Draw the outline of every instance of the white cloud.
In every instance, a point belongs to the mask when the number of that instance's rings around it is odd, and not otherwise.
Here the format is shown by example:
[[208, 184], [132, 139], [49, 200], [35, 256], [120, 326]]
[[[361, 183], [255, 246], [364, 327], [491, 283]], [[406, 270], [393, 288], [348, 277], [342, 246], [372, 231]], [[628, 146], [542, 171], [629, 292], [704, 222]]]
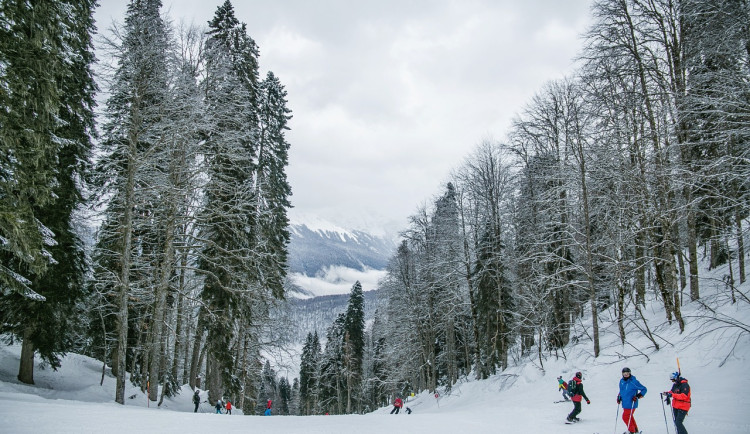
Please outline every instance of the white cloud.
[[341, 266], [332, 266], [327, 268], [322, 272], [315, 276], [308, 276], [301, 273], [291, 273], [291, 279], [295, 284], [310, 292], [315, 296], [319, 296], [341, 294], [346, 294], [350, 292], [353, 285], [356, 281], [360, 282], [364, 291], [376, 290], [378, 281], [385, 276], [385, 271], [368, 269], [363, 271]]

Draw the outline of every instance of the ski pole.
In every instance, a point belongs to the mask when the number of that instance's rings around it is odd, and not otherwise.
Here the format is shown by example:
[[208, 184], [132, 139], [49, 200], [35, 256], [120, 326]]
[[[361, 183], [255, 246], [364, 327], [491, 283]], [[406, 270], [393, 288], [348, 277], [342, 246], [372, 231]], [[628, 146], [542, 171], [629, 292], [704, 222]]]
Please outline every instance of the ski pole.
[[[665, 403], [664, 399], [661, 399], [663, 412], [664, 416], [666, 430], [668, 434], [669, 434], [668, 424], [666, 416], [666, 412], [664, 404]], [[660, 393], [660, 397], [663, 398], [664, 393]]]
[[615, 424], [613, 433], [616, 433], [617, 429], [616, 427], [618, 422], [619, 416], [620, 404], [618, 401], [617, 406], [617, 411], [615, 420]]

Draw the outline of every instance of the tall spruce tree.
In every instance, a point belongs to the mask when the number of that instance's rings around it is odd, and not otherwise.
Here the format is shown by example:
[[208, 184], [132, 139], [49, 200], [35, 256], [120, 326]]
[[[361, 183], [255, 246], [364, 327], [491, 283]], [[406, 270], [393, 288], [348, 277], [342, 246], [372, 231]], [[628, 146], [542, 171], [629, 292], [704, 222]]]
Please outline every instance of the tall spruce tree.
[[345, 316], [344, 326], [343, 357], [342, 361], [346, 387], [346, 413], [353, 413], [356, 405], [360, 411], [359, 405], [361, 398], [360, 393], [362, 378], [363, 357], [365, 343], [364, 338], [364, 298], [361, 283], [356, 281], [351, 290]]
[[325, 348], [321, 356], [319, 367], [318, 392], [318, 401], [320, 411], [332, 414], [343, 414], [344, 410], [343, 404], [345, 400], [345, 380], [343, 374], [343, 353], [345, 334], [344, 326], [346, 319], [345, 313], [340, 313], [331, 325], [326, 332], [326, 341]]
[[321, 353], [321, 347], [317, 331], [313, 333], [308, 333], [305, 344], [302, 349], [300, 369], [299, 390], [300, 395], [299, 404], [299, 415], [307, 415], [316, 414], [317, 401], [318, 381], [319, 364]]
[[[75, 311], [76, 302], [82, 297], [85, 260], [83, 244], [75, 228], [74, 215], [83, 201], [81, 189], [88, 176], [91, 138], [94, 134], [93, 113], [95, 87], [91, 66], [94, 60], [91, 38], [94, 31], [93, 16], [94, 0], [33, 3], [19, 2], [3, 2], [0, 13], [10, 26], [3, 25], [0, 36], [3, 45], [1, 62], [9, 66], [2, 72], [3, 88], [10, 92], [0, 92], [3, 108], [0, 121], [2, 132], [0, 140], [5, 148], [7, 133], [11, 133], [14, 125], [27, 127], [13, 140], [27, 148], [20, 153], [15, 148], [2, 156], [15, 156], [14, 176], [7, 179], [3, 173], [3, 187], [15, 177], [18, 183], [28, 176], [46, 176], [51, 185], [52, 201], [47, 201], [41, 191], [29, 198], [34, 217], [29, 220], [52, 231], [55, 240], [47, 249], [53, 259], [45, 271], [38, 270], [31, 276], [31, 284], [26, 288], [44, 297], [44, 301], [15, 292], [0, 296], [2, 330], [24, 337], [18, 380], [32, 384], [35, 351], [55, 369], [60, 365], [59, 357], [72, 347], [74, 327], [78, 317]], [[44, 155], [31, 155], [41, 150], [24, 136], [46, 123], [55, 155], [48, 167], [50, 173], [44, 173]], [[17, 79], [34, 80], [36, 84], [26, 87], [26, 107], [5, 104], [20, 96]], [[56, 120], [50, 120], [32, 96], [45, 88], [48, 95], [37, 94], [47, 100]], [[14, 69], [22, 64], [14, 55], [36, 56], [21, 75]], [[22, 203], [24, 189], [16, 189], [14, 196], [18, 210], [28, 209]], [[23, 167], [28, 156], [39, 160], [35, 167]], [[14, 260], [7, 264], [22, 274], [25, 267], [16, 268], [20, 263]], [[0, 266], [0, 285], [7, 287], [3, 281], [5, 266]], [[29, 109], [40, 110], [34, 117], [27, 117]], [[36, 144], [43, 144], [46, 140], [37, 135]], [[5, 249], [0, 248], [1, 256], [9, 258]], [[6, 227], [0, 222], [0, 239]], [[3, 214], [12, 211], [3, 204]], [[7, 122], [14, 118], [22, 123]], [[7, 167], [0, 165], [0, 172]], [[1, 198], [10, 197], [0, 193]]]
[[117, 379], [115, 401], [124, 404], [126, 358], [128, 354], [129, 299], [134, 286], [147, 286], [151, 283], [147, 265], [135, 268], [139, 260], [147, 260], [154, 249], [149, 234], [152, 200], [150, 184], [155, 162], [150, 156], [154, 153], [163, 137], [164, 104], [168, 101], [168, 30], [160, 15], [161, 0], [132, 0], [128, 6], [121, 40], [115, 47], [118, 63], [109, 90], [110, 96], [107, 100], [100, 153], [101, 157], [96, 176], [100, 197], [107, 198], [103, 225], [99, 231], [95, 253], [95, 279], [101, 293], [111, 292], [117, 299], [115, 305], [117, 320], [117, 347], [114, 352], [113, 371]]
[[61, 25], [62, 15], [61, 4], [53, 2], [31, 3], [23, 1], [5, 1], [0, 4], [0, 101], [0, 253], [2, 257], [0, 264], [0, 289], [4, 295], [13, 292], [38, 299], [44, 299], [30, 289], [32, 276], [42, 274], [50, 262], [47, 247], [54, 244], [52, 231], [42, 224], [35, 211], [54, 202], [55, 159], [58, 151], [63, 145], [63, 139], [55, 134], [63, 126], [59, 116], [63, 96], [57, 80], [65, 70], [64, 29]]
[[204, 151], [208, 178], [205, 188], [205, 204], [201, 222], [205, 245], [199, 261], [200, 270], [206, 276], [201, 296], [205, 303], [209, 370], [207, 377], [211, 400], [219, 399], [226, 389], [232, 394], [238, 392], [241, 386], [232, 374], [236, 369], [236, 362], [231, 348], [234, 335], [240, 326], [246, 333], [251, 333], [253, 305], [264, 300], [255, 247], [258, 234], [254, 181], [258, 160], [258, 52], [255, 42], [246, 34], [246, 26], [237, 20], [230, 2], [226, 1], [217, 11], [209, 26], [206, 48], [206, 75], [203, 84], [206, 100], [207, 127]]
[[287, 124], [291, 116], [287, 107], [286, 92], [279, 80], [272, 72], [268, 72], [267, 77], [259, 84], [259, 115], [258, 160], [255, 181], [255, 193], [257, 224], [256, 254], [258, 257], [260, 273], [263, 278], [263, 286], [269, 288], [273, 296], [280, 298], [284, 296], [283, 284], [286, 273], [287, 247], [290, 237], [288, 228], [289, 222], [286, 211], [292, 206], [289, 199], [291, 188], [287, 180], [285, 169], [288, 163], [289, 144], [285, 137], [285, 131], [289, 129]]

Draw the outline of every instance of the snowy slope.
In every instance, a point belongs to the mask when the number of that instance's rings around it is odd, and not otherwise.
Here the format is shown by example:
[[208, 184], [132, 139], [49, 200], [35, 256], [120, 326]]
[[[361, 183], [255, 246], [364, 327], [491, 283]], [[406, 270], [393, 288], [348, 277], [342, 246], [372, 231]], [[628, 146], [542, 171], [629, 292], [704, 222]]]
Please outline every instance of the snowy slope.
[[[616, 418], [618, 407], [615, 400], [621, 367], [628, 366], [649, 391], [634, 415], [644, 433], [675, 433], [668, 414], [666, 424], [659, 393], [669, 388], [668, 374], [676, 369], [676, 357], [680, 360], [683, 374], [690, 382], [693, 392], [693, 408], [685, 423], [689, 433], [731, 434], [750, 433], [750, 423], [745, 413], [750, 406], [748, 362], [750, 358], [750, 335], [736, 327], [721, 327], [720, 323], [704, 323], [699, 317], [704, 315], [698, 303], [688, 303], [682, 309], [687, 321], [686, 333], [680, 334], [676, 325], [667, 325], [658, 304], [644, 312], [661, 347], [658, 352], [636, 329], [635, 324], [628, 324], [629, 344], [621, 346], [614, 326], [602, 329], [602, 354], [594, 360], [590, 341], [584, 338], [579, 345], [566, 348], [565, 357], [528, 360], [485, 381], [464, 380], [448, 394], [441, 390], [439, 399], [426, 392], [409, 399], [405, 404], [415, 411], [410, 415], [389, 415], [390, 408], [383, 408], [367, 415], [294, 417], [232, 416], [205, 413], [193, 414], [189, 388], [174, 400], [166, 400], [162, 408], [146, 407], [146, 399], [137, 388], [129, 387], [125, 396], [135, 395], [124, 407], [113, 403], [115, 380], [108, 375], [100, 387], [101, 363], [73, 353], [64, 359], [62, 368], [57, 372], [35, 369], [36, 386], [21, 385], [15, 380], [20, 346], [0, 347], [0, 433], [22, 433], [243, 432], [284, 433], [486, 433], [565, 434], [621, 433], [625, 430], [623, 422]], [[562, 375], [568, 380], [577, 369], [583, 371], [585, 388], [592, 405], [583, 405], [582, 422], [567, 426], [562, 422], [573, 405], [553, 402], [558, 399], [556, 376]], [[742, 302], [721, 307], [722, 314], [750, 325], [750, 304]], [[721, 282], [723, 270], [719, 269], [704, 279], [703, 300], [709, 302], [726, 291], [723, 287], [710, 289], [710, 282]], [[739, 288], [746, 294], [750, 293], [750, 283]], [[577, 334], [584, 334], [579, 324]]]

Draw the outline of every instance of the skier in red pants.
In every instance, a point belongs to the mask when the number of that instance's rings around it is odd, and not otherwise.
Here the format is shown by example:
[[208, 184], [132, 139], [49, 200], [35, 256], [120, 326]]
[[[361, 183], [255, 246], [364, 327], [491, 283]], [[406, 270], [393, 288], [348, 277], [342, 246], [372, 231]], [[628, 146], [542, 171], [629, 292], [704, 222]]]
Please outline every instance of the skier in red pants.
[[635, 433], [639, 432], [636, 422], [633, 415], [638, 406], [638, 400], [644, 397], [647, 392], [647, 388], [640, 383], [631, 373], [630, 369], [626, 367], [622, 369], [622, 378], [619, 383], [619, 393], [617, 397], [617, 403], [622, 404], [623, 412], [622, 418], [626, 425], [629, 433]]

